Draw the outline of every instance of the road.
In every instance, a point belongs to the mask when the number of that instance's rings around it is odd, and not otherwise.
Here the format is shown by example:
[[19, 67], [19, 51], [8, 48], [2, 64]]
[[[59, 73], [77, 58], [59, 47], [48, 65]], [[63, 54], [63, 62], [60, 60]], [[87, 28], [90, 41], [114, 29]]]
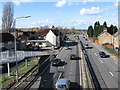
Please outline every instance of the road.
[[[71, 88], [76, 88], [76, 90], [81, 88], [79, 87], [82, 87], [80, 81], [80, 67], [79, 63], [80, 65], [80, 60], [70, 60], [70, 54], [73, 53], [78, 55], [79, 56], [78, 46], [76, 45], [78, 45], [77, 42], [67, 41], [66, 44], [67, 46], [68, 44], [69, 48], [67, 51], [63, 46], [63, 48], [58, 54], [56, 57], [61, 59], [62, 60], [67, 62], [67, 64], [63, 66], [57, 67], [55, 67], [51, 65], [49, 65], [43, 73], [41, 77], [39, 78], [41, 78], [40, 82], [37, 83], [39, 84], [35, 84], [30, 88], [35, 87], [40, 89], [45, 88], [50, 88], [48, 89], [52, 88], [50, 89], [54, 88], [55, 84], [59, 78], [67, 78], [71, 80]], [[72, 36], [68, 37], [72, 40], [74, 40], [74, 36]]]
[[112, 56], [109, 58], [101, 58], [98, 53], [100, 52], [98, 51], [104, 51], [108, 54], [110, 54], [98, 45], [91, 43], [91, 42], [90, 40], [86, 41], [83, 37], [84, 36], [80, 35], [80, 39], [83, 43], [84, 44], [88, 43], [88, 44], [94, 48], [90, 49], [86, 49], [91, 63], [94, 62], [96, 66], [97, 67], [93, 67], [94, 70], [98, 69], [98, 72], [96, 72], [96, 75], [101, 74], [99, 75], [103, 77], [102, 78], [104, 82], [104, 83], [102, 82], [101, 84], [101, 79], [98, 78], [99, 83], [100, 81], [101, 87], [105, 87], [106, 86], [108, 88], [118, 88], [118, 71], [119, 73], [118, 68], [118, 61], [112, 58]]

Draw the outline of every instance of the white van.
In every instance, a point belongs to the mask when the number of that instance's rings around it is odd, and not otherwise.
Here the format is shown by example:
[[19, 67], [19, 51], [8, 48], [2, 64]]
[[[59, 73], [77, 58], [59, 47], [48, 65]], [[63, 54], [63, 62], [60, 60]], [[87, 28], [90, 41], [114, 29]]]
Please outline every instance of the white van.
[[55, 90], [69, 90], [70, 86], [70, 80], [66, 78], [61, 78], [63, 79], [59, 79], [56, 84], [55, 86]]

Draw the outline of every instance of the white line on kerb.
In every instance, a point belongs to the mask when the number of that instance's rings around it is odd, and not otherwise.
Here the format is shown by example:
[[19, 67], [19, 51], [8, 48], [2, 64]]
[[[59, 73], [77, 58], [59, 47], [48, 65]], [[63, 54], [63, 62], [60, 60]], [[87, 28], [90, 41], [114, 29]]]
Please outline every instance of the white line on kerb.
[[112, 72], [109, 73], [113, 76], [114, 76]]
[[102, 63], [104, 62], [102, 61], [101, 61], [100, 57], [99, 59], [101, 62]]
[[95, 52], [94, 54], [97, 56], [97, 54]]

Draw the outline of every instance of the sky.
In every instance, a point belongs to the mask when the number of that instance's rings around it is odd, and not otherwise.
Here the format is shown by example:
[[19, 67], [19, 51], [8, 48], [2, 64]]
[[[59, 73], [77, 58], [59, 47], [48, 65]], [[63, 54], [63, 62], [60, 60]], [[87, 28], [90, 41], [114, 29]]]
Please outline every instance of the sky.
[[[19, 28], [31, 28], [45, 26], [51, 27], [53, 25], [58, 27], [59, 26], [63, 28], [69, 28], [73, 27], [77, 29], [86, 29], [91, 25], [93, 26], [96, 21], [99, 21], [101, 25], [106, 21], [109, 27], [112, 24], [118, 26], [118, 1], [113, 0], [108, 0], [108, 2], [96, 0], [78, 0], [80, 1], [74, 0], [51, 0], [51, 3], [50, 0], [44, 0], [44, 2], [41, 0], [12, 0], [12, 1], [14, 4], [14, 18], [28, 15], [32, 16], [29, 18], [22, 18], [17, 20], [16, 23], [16, 27]], [[0, 26], [2, 23], [3, 8], [6, 2], [5, 0], [1, 0], [0, 5]]]

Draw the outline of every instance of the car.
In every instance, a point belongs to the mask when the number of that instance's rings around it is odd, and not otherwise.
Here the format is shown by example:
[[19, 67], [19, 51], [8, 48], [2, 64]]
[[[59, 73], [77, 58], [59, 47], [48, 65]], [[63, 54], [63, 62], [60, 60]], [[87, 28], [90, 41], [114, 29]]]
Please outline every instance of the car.
[[51, 60], [52, 67], [53, 66], [62, 66], [66, 64], [68, 64], [64, 61], [60, 61], [62, 60], [58, 58], [55, 58]]
[[64, 47], [66, 51], [67, 50], [70, 48], [67, 46]]
[[28, 46], [28, 50], [39, 50], [39, 47], [33, 46]]
[[58, 79], [57, 83], [55, 85], [55, 90], [69, 90], [70, 88], [70, 83], [71, 83], [70, 79], [65, 78], [61, 78], [59, 79]]
[[86, 43], [84, 47], [86, 48], [84, 49], [86, 49], [90, 48], [89, 47], [88, 43], [87, 45]]
[[111, 56], [109, 54], [108, 56], [105, 52], [101, 51], [100, 50], [99, 54], [101, 58], [107, 58]]
[[59, 46], [54, 46], [54, 49], [59, 49], [61, 47]]
[[85, 40], [88, 41], [87, 37]]
[[77, 59], [77, 55], [75, 54], [71, 54], [70, 56], [70, 60], [76, 60]]

